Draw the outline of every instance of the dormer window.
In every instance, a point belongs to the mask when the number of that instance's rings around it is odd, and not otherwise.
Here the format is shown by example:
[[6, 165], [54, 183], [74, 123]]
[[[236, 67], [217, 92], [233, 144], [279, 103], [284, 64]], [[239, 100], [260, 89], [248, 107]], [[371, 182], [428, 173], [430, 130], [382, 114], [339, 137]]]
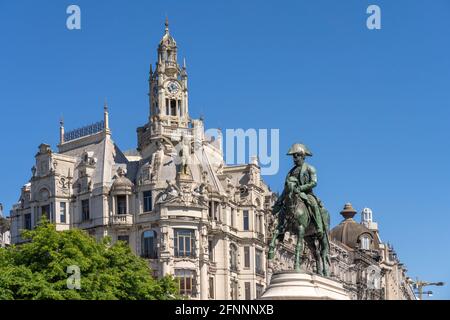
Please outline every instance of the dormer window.
[[360, 248], [363, 250], [370, 250], [371, 238], [367, 235], [362, 235], [360, 238]]

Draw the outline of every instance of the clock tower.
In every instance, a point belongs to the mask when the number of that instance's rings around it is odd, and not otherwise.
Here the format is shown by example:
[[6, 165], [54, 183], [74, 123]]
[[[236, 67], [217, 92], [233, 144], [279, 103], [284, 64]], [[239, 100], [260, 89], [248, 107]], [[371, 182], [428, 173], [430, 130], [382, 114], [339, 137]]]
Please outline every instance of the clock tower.
[[157, 127], [165, 126], [181, 128], [188, 128], [190, 120], [188, 112], [188, 98], [187, 75], [185, 61], [182, 67], [178, 64], [177, 55], [177, 45], [175, 40], [170, 34], [168, 20], [166, 17], [165, 28], [165, 32], [158, 46], [158, 59], [155, 70], [150, 65], [149, 90], [150, 116], [150, 123], [157, 124]]

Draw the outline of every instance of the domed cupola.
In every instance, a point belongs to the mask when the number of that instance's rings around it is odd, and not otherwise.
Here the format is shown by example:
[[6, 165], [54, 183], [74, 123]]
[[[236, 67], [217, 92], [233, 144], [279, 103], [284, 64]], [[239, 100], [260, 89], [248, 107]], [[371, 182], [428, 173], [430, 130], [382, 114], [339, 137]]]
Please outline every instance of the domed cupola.
[[113, 194], [128, 194], [132, 193], [132, 190], [134, 186], [134, 184], [125, 176], [126, 174], [125, 170], [121, 167], [119, 167], [118, 171], [117, 169], [117, 174], [112, 185], [111, 190]]
[[351, 203], [347, 203], [344, 207], [340, 214], [344, 217], [344, 220], [337, 226], [331, 230], [331, 240], [338, 241], [353, 249], [374, 250], [379, 248], [379, 244], [378, 239], [370, 229], [363, 225], [356, 222], [353, 218], [356, 215], [357, 211], [352, 207]]

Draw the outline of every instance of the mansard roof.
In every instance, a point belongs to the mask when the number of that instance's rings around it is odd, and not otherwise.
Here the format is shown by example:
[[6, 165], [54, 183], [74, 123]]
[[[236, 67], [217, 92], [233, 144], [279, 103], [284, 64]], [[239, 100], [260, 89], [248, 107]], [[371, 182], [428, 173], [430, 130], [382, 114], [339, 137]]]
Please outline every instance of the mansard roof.
[[[90, 154], [96, 161], [94, 168], [94, 172], [92, 176], [92, 182], [95, 187], [96, 184], [103, 185], [110, 185], [117, 170], [117, 164], [127, 164], [128, 161], [124, 155], [110, 137], [109, 135], [104, 135], [103, 139], [94, 141], [92, 144], [82, 145], [80, 147], [66, 151], [61, 154], [73, 157], [79, 159], [77, 166], [82, 162], [82, 158], [84, 154]], [[78, 170], [75, 170], [73, 179], [77, 179], [79, 176]]]

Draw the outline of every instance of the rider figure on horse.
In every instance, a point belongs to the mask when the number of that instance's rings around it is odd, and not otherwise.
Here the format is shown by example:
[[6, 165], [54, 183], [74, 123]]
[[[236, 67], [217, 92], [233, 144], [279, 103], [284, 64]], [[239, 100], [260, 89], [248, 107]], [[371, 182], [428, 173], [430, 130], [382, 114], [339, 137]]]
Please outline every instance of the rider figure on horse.
[[[305, 145], [297, 143], [290, 148], [287, 154], [293, 156], [295, 166], [290, 170], [286, 178], [285, 188], [273, 207], [273, 214], [277, 213], [282, 209], [286, 196], [296, 196], [301, 198], [309, 208], [318, 234], [321, 239], [325, 231], [321, 213], [322, 203], [318, 197], [313, 192], [313, 188], [317, 186], [317, 175], [314, 167], [305, 162], [305, 156], [312, 156], [312, 154]], [[283, 226], [285, 222], [285, 211], [282, 211], [279, 217], [279, 226]], [[285, 235], [283, 234], [279, 234], [280, 237]]]
[[[278, 225], [271, 242], [269, 250], [269, 259], [274, 258], [275, 243], [276, 239], [282, 241], [287, 230], [297, 230], [299, 238], [296, 249], [295, 260], [295, 269], [299, 271], [300, 265], [303, 238], [310, 245], [314, 247], [314, 237], [320, 242], [319, 248], [315, 247], [316, 260], [318, 273], [328, 275], [327, 265], [329, 244], [327, 235], [329, 220], [329, 214], [318, 197], [314, 195], [313, 190], [317, 185], [317, 175], [314, 167], [305, 162], [305, 156], [312, 156], [312, 154], [304, 144], [296, 143], [289, 150], [287, 154], [293, 156], [295, 166], [290, 170], [286, 178], [283, 192], [279, 197], [273, 207], [273, 215], [278, 214]], [[314, 229], [313, 237], [307, 233], [310, 222]], [[303, 204], [304, 211], [300, 205], [298, 204]], [[322, 261], [320, 266], [319, 260]]]

